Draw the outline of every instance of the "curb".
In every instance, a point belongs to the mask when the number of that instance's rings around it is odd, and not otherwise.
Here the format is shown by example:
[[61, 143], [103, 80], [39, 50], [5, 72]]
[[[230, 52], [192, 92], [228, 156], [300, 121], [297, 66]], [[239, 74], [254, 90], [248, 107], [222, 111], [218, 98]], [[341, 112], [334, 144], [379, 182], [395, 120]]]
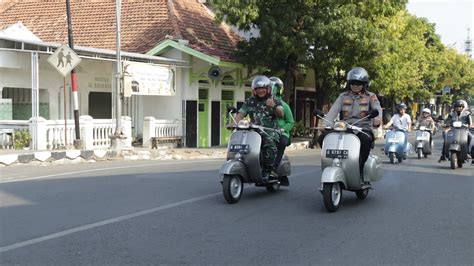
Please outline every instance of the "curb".
[[[0, 167], [29, 164], [41, 165], [60, 164], [88, 162], [104, 161], [109, 160], [180, 160], [203, 159], [225, 159], [227, 154], [227, 148], [194, 149], [190, 148], [186, 149], [178, 148], [164, 148], [162, 149], [140, 149], [118, 150], [103, 149], [91, 150], [77, 150], [55, 151], [34, 151], [18, 154], [10, 154], [0, 155]], [[293, 143], [287, 147], [286, 151], [308, 149], [311, 141], [304, 141]]]

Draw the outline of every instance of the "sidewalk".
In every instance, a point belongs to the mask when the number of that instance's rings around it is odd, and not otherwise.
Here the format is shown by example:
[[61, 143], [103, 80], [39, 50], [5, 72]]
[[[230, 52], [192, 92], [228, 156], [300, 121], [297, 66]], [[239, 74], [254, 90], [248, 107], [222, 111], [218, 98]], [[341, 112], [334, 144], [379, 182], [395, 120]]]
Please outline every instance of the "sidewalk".
[[[0, 167], [13, 166], [19, 166], [27, 164], [32, 165], [43, 165], [90, 162], [113, 160], [178, 160], [201, 159], [217, 159], [226, 157], [227, 147], [209, 148], [175, 148], [164, 146], [159, 149], [152, 149], [139, 147], [135, 147], [125, 150], [100, 149], [92, 150], [52, 150], [43, 151], [25, 150], [16, 150], [0, 149]], [[294, 140], [292, 144], [287, 147], [287, 151], [302, 149], [307, 149], [309, 145], [309, 140]]]

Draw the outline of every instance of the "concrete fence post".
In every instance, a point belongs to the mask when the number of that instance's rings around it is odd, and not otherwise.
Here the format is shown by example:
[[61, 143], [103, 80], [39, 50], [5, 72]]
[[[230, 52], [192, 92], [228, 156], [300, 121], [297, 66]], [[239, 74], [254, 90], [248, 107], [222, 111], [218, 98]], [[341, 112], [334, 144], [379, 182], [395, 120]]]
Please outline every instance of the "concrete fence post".
[[93, 129], [94, 131], [93, 123], [93, 119], [92, 117], [87, 115], [82, 115], [84, 116], [80, 116], [80, 125], [81, 123], [83, 129], [81, 133], [82, 135], [83, 140], [84, 150], [93, 150], [94, 148], [94, 134]]
[[132, 145], [132, 128], [131, 117], [127, 116], [122, 116], [121, 118], [122, 132], [126, 137], [125, 146], [127, 147], [131, 147]]
[[148, 116], [144, 118], [143, 131], [143, 147], [146, 148], [150, 148], [152, 144], [151, 142], [151, 138], [154, 137], [155, 133], [155, 118], [151, 116]]

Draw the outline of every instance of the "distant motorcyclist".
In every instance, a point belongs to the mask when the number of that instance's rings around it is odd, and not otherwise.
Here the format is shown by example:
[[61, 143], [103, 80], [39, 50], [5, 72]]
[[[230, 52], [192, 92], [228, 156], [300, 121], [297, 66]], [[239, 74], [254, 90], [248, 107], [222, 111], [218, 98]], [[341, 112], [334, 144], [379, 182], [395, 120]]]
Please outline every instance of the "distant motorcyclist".
[[436, 126], [435, 122], [431, 116], [431, 110], [428, 108], [424, 108], [421, 113], [421, 114], [415, 123], [415, 128], [418, 129], [419, 129], [420, 126], [423, 126], [431, 132], [430, 137], [430, 144], [432, 139], [432, 134], [434, 134], [436, 127]]
[[[284, 115], [284, 109], [280, 100], [279, 100], [271, 96], [272, 83], [268, 77], [260, 75], [253, 79], [252, 84], [253, 96], [247, 99], [235, 117], [236, 122], [242, 120], [245, 116], [249, 115], [252, 123], [258, 125], [270, 128], [278, 129], [277, 118], [282, 118]], [[263, 179], [267, 180], [271, 177], [276, 177], [274, 164], [277, 151], [277, 144], [279, 141], [280, 137], [278, 132], [271, 130], [266, 130], [265, 133], [260, 134], [262, 138], [262, 146], [261, 150], [262, 154]]]
[[291, 109], [287, 103], [283, 101], [282, 97], [284, 90], [283, 81], [277, 77], [271, 77], [270, 79], [272, 82], [272, 95], [277, 99], [281, 101], [284, 110], [284, 114], [283, 118], [278, 118], [278, 125], [282, 131], [279, 142], [277, 148], [278, 149], [274, 164], [276, 169], [278, 168], [285, 150], [287, 146], [291, 144], [291, 136], [292, 130], [294, 126], [294, 120], [293, 115]]
[[[471, 114], [467, 109], [467, 105], [466, 101], [462, 100], [457, 100], [453, 105], [453, 109], [451, 113], [450, 113], [445, 121], [445, 126], [446, 128], [443, 132], [443, 138], [445, 142], [446, 131], [449, 131], [455, 121], [460, 121], [464, 124], [471, 128], [473, 125]], [[468, 131], [468, 140], [467, 144], [471, 154], [471, 160], [472, 158], [471, 164], [474, 164], [474, 147], [471, 147], [472, 134]], [[441, 158], [437, 161], [439, 162], [446, 161], [446, 157], [447, 155], [445, 149], [445, 143], [443, 142]]]
[[401, 103], [396, 106], [396, 114], [394, 114], [390, 120], [384, 127], [386, 129], [393, 125], [396, 129], [400, 129], [406, 132], [410, 132], [411, 130], [411, 119], [409, 115], [406, 112], [407, 106], [403, 103]]
[[[372, 120], [361, 120], [357, 125], [358, 126], [363, 128], [362, 132], [356, 134], [361, 143], [359, 160], [360, 172], [362, 175], [365, 162], [367, 161], [374, 138], [371, 126], [378, 127], [382, 121], [382, 111], [380, 103], [377, 97], [374, 93], [368, 91], [369, 85], [369, 76], [366, 70], [361, 67], [356, 67], [349, 71], [347, 75], [347, 91], [340, 94], [330, 109], [326, 116], [327, 120], [332, 122], [339, 115], [340, 119], [349, 123], [353, 123], [367, 115], [371, 109], [377, 109], [379, 113], [377, 117]], [[330, 130], [324, 130], [318, 139], [318, 142], [321, 147], [325, 136], [331, 132]]]

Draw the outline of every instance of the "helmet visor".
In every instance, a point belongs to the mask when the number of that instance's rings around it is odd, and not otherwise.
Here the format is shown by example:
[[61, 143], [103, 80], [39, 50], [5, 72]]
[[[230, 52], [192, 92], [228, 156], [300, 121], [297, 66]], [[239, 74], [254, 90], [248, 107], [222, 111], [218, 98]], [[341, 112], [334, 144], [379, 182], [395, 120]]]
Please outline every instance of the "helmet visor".
[[356, 80], [350, 80], [349, 83], [351, 85], [360, 86], [364, 85], [364, 82]]

